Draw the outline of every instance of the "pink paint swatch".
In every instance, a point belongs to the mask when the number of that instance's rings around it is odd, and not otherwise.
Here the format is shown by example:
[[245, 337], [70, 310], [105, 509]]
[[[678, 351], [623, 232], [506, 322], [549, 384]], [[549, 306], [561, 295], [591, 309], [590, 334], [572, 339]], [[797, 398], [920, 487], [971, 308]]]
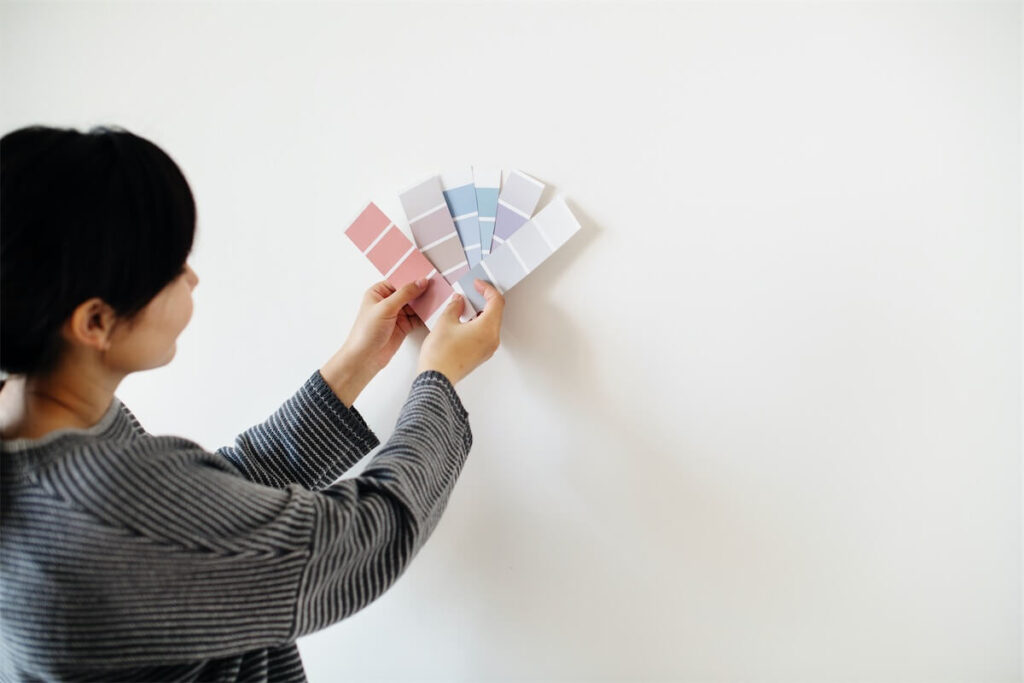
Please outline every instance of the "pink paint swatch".
[[[455, 292], [444, 277], [436, 277], [439, 273], [426, 258], [398, 228], [372, 201], [344, 232], [395, 289], [423, 277], [431, 278], [431, 282], [425, 293], [409, 304], [429, 329], [433, 324], [435, 317], [441, 313]], [[475, 317], [475, 312], [467, 300], [466, 307], [462, 317], [463, 321]]]

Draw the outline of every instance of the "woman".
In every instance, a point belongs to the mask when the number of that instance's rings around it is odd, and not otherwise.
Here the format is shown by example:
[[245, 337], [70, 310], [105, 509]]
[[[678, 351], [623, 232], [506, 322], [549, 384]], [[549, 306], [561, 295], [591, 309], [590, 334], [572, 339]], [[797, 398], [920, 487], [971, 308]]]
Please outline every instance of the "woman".
[[378, 597], [396, 580], [436, 527], [472, 443], [470, 426], [454, 385], [497, 349], [504, 302], [492, 285], [475, 282], [488, 303], [484, 312], [470, 323], [460, 324], [461, 300], [454, 301], [422, 344], [417, 373], [393, 434], [359, 476], [332, 483], [379, 443], [352, 403], [419, 321], [407, 305], [430, 285], [420, 281], [397, 290], [381, 281], [367, 291], [348, 339], [268, 420], [241, 433], [232, 445], [210, 453], [188, 438], [149, 435], [113, 393], [126, 374], [170, 363], [178, 336], [191, 316], [196, 274], [186, 262], [196, 229], [192, 192], [176, 164], [153, 143], [120, 129], [64, 130], [31, 126], [0, 139], [0, 367], [12, 377], [0, 386], [2, 464], [0, 680], [204, 681], [305, 680], [294, 639], [346, 618]]

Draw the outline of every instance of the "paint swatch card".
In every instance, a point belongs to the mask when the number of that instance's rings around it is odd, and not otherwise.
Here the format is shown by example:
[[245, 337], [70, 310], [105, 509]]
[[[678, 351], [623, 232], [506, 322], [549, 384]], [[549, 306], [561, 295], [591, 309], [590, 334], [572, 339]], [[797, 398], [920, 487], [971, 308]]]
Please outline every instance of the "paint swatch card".
[[401, 193], [399, 198], [409, 221], [412, 234], [419, 249], [449, 283], [454, 283], [470, 269], [457, 231], [443, 194], [440, 176], [433, 176]]
[[[428, 328], [432, 327], [455, 293], [449, 283], [439, 276], [437, 270], [398, 228], [372, 201], [344, 232], [355, 245], [370, 261], [391, 285], [397, 289], [420, 278], [426, 277], [432, 280], [425, 293], [408, 304]], [[471, 307], [467, 305], [461, 318], [464, 322], [476, 316]]]
[[470, 268], [481, 261], [480, 226], [478, 218], [477, 200], [472, 168], [466, 167], [441, 174], [443, 195], [463, 247], [467, 262]]
[[483, 310], [485, 303], [483, 296], [473, 286], [474, 279], [478, 278], [490, 282], [503, 294], [540, 265], [580, 229], [580, 225], [562, 197], [556, 197], [530, 220], [526, 222], [502, 244], [495, 247], [494, 251], [457, 282], [454, 289], [466, 297], [478, 312]]
[[477, 200], [478, 215], [481, 237], [481, 252], [483, 258], [491, 252], [501, 181], [501, 170], [497, 169], [473, 167], [474, 181]]
[[501, 190], [496, 211], [496, 218], [493, 239], [497, 244], [503, 243], [531, 217], [539, 201], [544, 189], [544, 184], [537, 180], [517, 170], [513, 170], [509, 174]]

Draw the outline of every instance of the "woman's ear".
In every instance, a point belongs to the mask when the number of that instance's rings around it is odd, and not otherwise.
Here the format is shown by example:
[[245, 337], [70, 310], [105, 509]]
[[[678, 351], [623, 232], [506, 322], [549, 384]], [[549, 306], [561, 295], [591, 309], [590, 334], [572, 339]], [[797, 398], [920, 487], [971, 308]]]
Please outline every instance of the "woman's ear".
[[117, 317], [111, 307], [98, 297], [94, 297], [78, 305], [65, 324], [62, 332], [69, 343], [95, 348], [99, 351], [105, 351], [109, 349], [114, 328], [117, 322]]

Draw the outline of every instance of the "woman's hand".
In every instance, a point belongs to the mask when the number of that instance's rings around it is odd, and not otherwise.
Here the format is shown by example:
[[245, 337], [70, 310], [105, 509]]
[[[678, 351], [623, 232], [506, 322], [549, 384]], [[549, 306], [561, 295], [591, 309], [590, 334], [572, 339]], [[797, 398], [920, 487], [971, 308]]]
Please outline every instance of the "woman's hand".
[[462, 297], [457, 295], [442, 314], [421, 347], [418, 371], [435, 370], [445, 375], [453, 385], [459, 381], [492, 356], [499, 346], [504, 304], [504, 298], [492, 284], [476, 278], [473, 285], [484, 297], [486, 302], [484, 311], [474, 319], [466, 323], [461, 323], [460, 318], [464, 305]]
[[377, 282], [365, 293], [361, 306], [348, 338], [342, 348], [348, 351], [348, 355], [366, 364], [378, 372], [388, 364], [409, 332], [424, 325], [407, 304], [426, 291], [429, 280], [421, 279], [396, 290], [386, 281]]
[[378, 372], [388, 364], [410, 331], [424, 325], [408, 304], [426, 291], [431, 280], [422, 279], [395, 290], [387, 281], [380, 281], [367, 290], [349, 335], [343, 345], [321, 369], [321, 374], [344, 404], [350, 406], [361, 391]]

